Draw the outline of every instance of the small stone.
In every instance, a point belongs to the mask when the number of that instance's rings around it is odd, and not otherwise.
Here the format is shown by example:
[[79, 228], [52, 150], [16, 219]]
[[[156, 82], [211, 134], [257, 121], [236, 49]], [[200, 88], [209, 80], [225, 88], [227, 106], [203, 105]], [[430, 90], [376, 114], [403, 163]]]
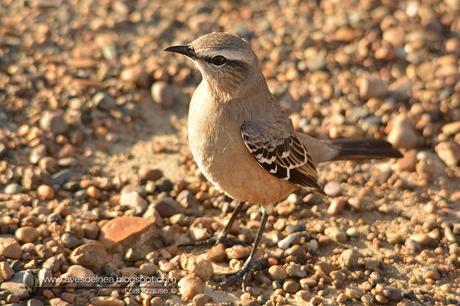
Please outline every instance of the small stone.
[[287, 216], [291, 215], [296, 208], [296, 204], [290, 201], [282, 201], [276, 205], [274, 211], [280, 216]]
[[29, 306], [43, 306], [45, 305], [44, 302], [41, 301], [37, 299], [30, 299], [28, 300], [26, 305]]
[[359, 83], [359, 92], [361, 97], [366, 99], [371, 98], [382, 98], [387, 96], [388, 94], [388, 87], [385, 81], [379, 77], [377, 76], [373, 76], [366, 78], [362, 78]]
[[447, 142], [442, 142], [436, 145], [435, 150], [440, 159], [448, 166], [450, 167], [454, 167], [458, 165], [460, 161], [460, 146], [457, 144], [451, 141]]
[[433, 242], [429, 235], [425, 233], [417, 233], [410, 236], [410, 239], [423, 246], [429, 246]]
[[64, 116], [62, 111], [58, 111], [54, 112], [45, 111], [42, 115], [39, 123], [41, 128], [54, 134], [63, 134], [67, 132], [68, 128], [68, 126], [64, 119]]
[[29, 295], [29, 291], [22, 282], [19, 282], [9, 281], [7, 282], [3, 282], [0, 286], [0, 288], [11, 293], [13, 295], [17, 296], [21, 299], [27, 298]]
[[209, 304], [212, 302], [212, 298], [211, 297], [204, 294], [196, 294], [192, 301], [192, 305], [195, 306], [204, 306]]
[[141, 184], [144, 184], [149, 181], [156, 181], [163, 177], [164, 175], [162, 170], [156, 168], [152, 168], [142, 167], [139, 174]]
[[388, 136], [388, 141], [397, 148], [408, 148], [408, 149], [417, 147], [419, 143], [419, 139], [417, 134], [413, 128], [411, 121], [404, 115], [398, 115], [392, 122], [390, 132]]
[[25, 227], [18, 228], [15, 233], [15, 236], [18, 241], [25, 242], [25, 243], [30, 242], [35, 242], [39, 236], [40, 234], [37, 229], [34, 228], [29, 226], [23, 226]]
[[319, 262], [314, 266], [314, 270], [326, 275], [329, 275], [334, 269], [334, 265], [331, 264], [327, 262], [322, 261], [324, 262]]
[[282, 266], [278, 265], [274, 265], [269, 268], [268, 272], [270, 276], [273, 280], [285, 280], [287, 277], [287, 273], [285, 269]]
[[102, 267], [110, 261], [111, 257], [107, 252], [102, 244], [98, 242], [91, 242], [81, 245], [72, 251], [70, 255], [70, 261], [75, 264], [83, 266], [93, 271], [97, 272], [101, 271]]
[[331, 227], [327, 227], [324, 231], [324, 234], [334, 241], [337, 242], [345, 242], [347, 238], [346, 234], [337, 227], [333, 226], [329, 226]]
[[37, 190], [37, 194], [40, 199], [43, 200], [52, 200], [54, 197], [54, 192], [53, 188], [47, 185], [40, 185]]
[[342, 304], [346, 302], [348, 298], [347, 297], [345, 293], [339, 293], [337, 297], [336, 302]]
[[17, 241], [16, 239], [11, 236], [1, 235], [0, 238], [0, 256], [3, 256], [7, 258], [16, 259], [20, 259], [22, 255], [22, 250], [20, 245]]
[[424, 276], [425, 279], [437, 280], [441, 279], [441, 275], [437, 270], [433, 269], [430, 269], [426, 271], [423, 276]]
[[282, 249], [288, 249], [292, 244], [306, 234], [304, 233], [306, 232], [296, 232], [291, 234], [290, 234], [286, 237], [278, 242], [278, 247]]
[[123, 306], [126, 304], [121, 300], [119, 299], [114, 297], [104, 296], [96, 296], [98, 297], [94, 297], [90, 298], [90, 303], [95, 306]]
[[361, 254], [357, 251], [353, 249], [348, 249], [344, 251], [343, 251], [340, 257], [340, 262], [342, 266], [342, 267], [351, 268], [355, 267], [358, 263], [358, 261], [361, 256]]
[[202, 241], [207, 239], [211, 237], [210, 236], [206, 228], [195, 226], [194, 226], [190, 228], [190, 234], [191, 238], [195, 241]]
[[291, 280], [288, 280], [284, 282], [283, 286], [283, 290], [286, 292], [293, 294], [299, 291], [300, 287], [299, 283], [295, 281]]
[[168, 218], [172, 216], [173, 215], [181, 213], [182, 210], [180, 205], [179, 205], [175, 199], [169, 197], [165, 197], [165, 198], [157, 200], [152, 204], [155, 209], [156, 209], [160, 216], [164, 218]]
[[174, 92], [172, 88], [168, 83], [161, 81], [154, 83], [151, 88], [151, 94], [154, 102], [158, 104], [164, 109], [170, 109], [174, 102]]
[[403, 157], [403, 158], [398, 159], [397, 163], [398, 167], [401, 171], [407, 171], [411, 172], [415, 171], [417, 162], [417, 153], [414, 149], [410, 151], [406, 152]]
[[345, 294], [350, 298], [357, 300], [359, 300], [362, 296], [364, 294], [364, 290], [360, 288], [353, 286], [349, 286], [351, 287], [346, 288]]
[[180, 258], [180, 265], [182, 269], [192, 273], [198, 277], [205, 282], [209, 280], [214, 274], [213, 266], [211, 261], [209, 259], [188, 254], [183, 254]]
[[376, 296], [375, 294], [375, 299], [377, 302], [378, 303], [382, 305], [387, 305], [389, 301], [389, 299], [383, 295], [379, 294], [377, 294]]
[[[85, 286], [90, 286], [94, 284], [94, 279], [96, 275], [91, 270], [84, 267], [80, 265], [72, 265], [68, 268], [66, 273], [62, 274], [61, 279], [66, 280], [70, 280], [68, 281], [73, 282], [80, 281], [80, 285]], [[82, 280], [86, 280], [83, 283]]]
[[302, 269], [300, 265], [295, 263], [292, 263], [288, 265], [286, 269], [286, 272], [290, 278], [291, 277], [303, 278], [307, 276], [307, 271]]
[[214, 262], [219, 262], [223, 261], [226, 257], [225, 246], [221, 243], [218, 244], [213, 246], [206, 252], [208, 259]]
[[4, 261], [0, 262], [0, 279], [4, 281], [6, 281], [10, 279], [14, 274], [15, 273], [8, 262]]
[[291, 261], [294, 261], [298, 263], [304, 263], [307, 257], [307, 252], [303, 246], [298, 244], [291, 246], [290, 248], [286, 249], [285, 253], [284, 253], [286, 257], [293, 257]]
[[0, 157], [4, 157], [2, 156], [6, 155], [7, 150], [6, 146], [2, 143], [0, 143]]
[[402, 294], [400, 289], [392, 286], [388, 286], [384, 288], [382, 292], [385, 297], [392, 301], [399, 302], [402, 298]]
[[93, 96], [92, 100], [95, 106], [100, 109], [105, 111], [109, 111], [115, 108], [116, 104], [114, 98], [102, 92], [98, 92]]
[[231, 247], [230, 247], [225, 250], [227, 258], [232, 259], [238, 259], [238, 260], [247, 258], [248, 257], [250, 252], [250, 248], [245, 246], [239, 245], [235, 245]]
[[99, 241], [101, 241], [108, 250], [116, 249], [119, 247], [124, 250], [131, 248], [135, 250], [137, 255], [148, 254], [153, 246], [152, 241], [159, 237], [159, 230], [152, 219], [148, 219], [134, 216], [121, 216], [113, 219], [106, 223], [100, 230]]
[[345, 197], [337, 197], [332, 200], [330, 206], [328, 207], [327, 214], [333, 216], [339, 215], [344, 209], [346, 207], [347, 203], [347, 201]]
[[47, 150], [45, 145], [43, 144], [41, 144], [34, 148], [30, 151], [29, 160], [30, 163], [33, 164], [37, 164], [42, 158], [46, 156]]
[[54, 298], [49, 300], [50, 306], [70, 306], [71, 304], [67, 302], [60, 298]]
[[66, 232], [62, 234], [60, 238], [60, 241], [64, 247], [71, 249], [73, 249], [79, 245], [80, 245], [80, 239], [77, 238], [73, 233], [69, 232]]
[[89, 186], [87, 189], [87, 195], [91, 198], [96, 199], [96, 200], [101, 198], [102, 194], [102, 193], [97, 187], [93, 186]]
[[142, 214], [146, 210], [148, 205], [147, 201], [142, 198], [137, 192], [131, 192], [129, 193], [122, 193], [120, 197], [120, 206], [123, 207], [127, 207], [132, 208], [135, 210], [136, 214]]
[[183, 190], [178, 194], [176, 198], [178, 203], [183, 207], [186, 208], [190, 208], [198, 204], [194, 194], [188, 190]]
[[331, 181], [327, 183], [326, 184], [324, 187], [324, 192], [329, 196], [334, 197], [338, 196], [341, 192], [342, 191], [341, 187], [339, 183], [334, 181]]
[[138, 86], [142, 88], [144, 88], [148, 86], [149, 80], [149, 76], [144, 70], [141, 66], [134, 66], [132, 67], [128, 67], [122, 70], [120, 77], [121, 80], [129, 83], [133, 83]]
[[157, 267], [152, 263], [144, 263], [139, 267], [140, 271], [143, 275], [149, 275], [147, 276], [154, 275], [157, 271]]
[[397, 80], [389, 86], [389, 89], [391, 93], [396, 99], [401, 100], [406, 100], [410, 98], [412, 93], [412, 85], [410, 79], [406, 77], [404, 77]]
[[404, 237], [401, 234], [401, 233], [391, 231], [387, 231], [389, 232], [386, 232], [386, 237], [388, 242], [394, 245], [402, 243], [404, 241]]
[[445, 123], [447, 124], [443, 125], [441, 129], [443, 134], [447, 136], [452, 136], [460, 133], [460, 121], [454, 121], [456, 122]]
[[188, 275], [184, 277], [178, 282], [179, 292], [182, 297], [183, 300], [187, 301], [191, 300], [198, 294], [204, 293], [204, 285], [203, 281], [199, 278], [195, 276], [191, 275]]

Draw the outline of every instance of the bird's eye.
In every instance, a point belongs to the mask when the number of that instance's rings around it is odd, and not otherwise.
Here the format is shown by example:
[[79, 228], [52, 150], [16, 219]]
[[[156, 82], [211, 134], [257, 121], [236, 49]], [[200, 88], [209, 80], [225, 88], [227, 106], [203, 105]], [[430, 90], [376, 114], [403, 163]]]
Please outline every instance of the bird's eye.
[[224, 57], [220, 55], [216, 55], [218, 56], [214, 56], [211, 60], [212, 64], [217, 66], [221, 66], [226, 63], [226, 61], [225, 57]]

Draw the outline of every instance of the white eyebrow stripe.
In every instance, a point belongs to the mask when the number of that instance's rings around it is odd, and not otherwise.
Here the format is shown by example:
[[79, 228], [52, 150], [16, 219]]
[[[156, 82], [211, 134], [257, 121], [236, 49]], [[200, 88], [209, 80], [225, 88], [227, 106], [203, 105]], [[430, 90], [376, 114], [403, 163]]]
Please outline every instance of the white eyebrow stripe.
[[219, 55], [220, 55], [231, 61], [233, 60], [236, 61], [248, 62], [248, 57], [242, 52], [238, 50], [219, 50], [207, 49], [203, 49], [199, 51], [199, 56], [208, 57], [213, 57]]

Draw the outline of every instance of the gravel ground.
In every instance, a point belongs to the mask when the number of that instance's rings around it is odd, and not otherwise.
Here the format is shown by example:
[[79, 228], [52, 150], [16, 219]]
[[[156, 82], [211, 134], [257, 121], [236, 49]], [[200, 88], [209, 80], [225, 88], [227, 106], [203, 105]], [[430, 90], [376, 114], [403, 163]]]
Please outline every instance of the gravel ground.
[[[179, 304], [304, 305], [460, 305], [460, 67], [460, 4], [459, 0], [391, 1], [224, 1], [208, 5], [203, 1], [126, 1], [2, 0], [0, 14], [0, 304], [29, 305], [175, 305]], [[161, 52], [166, 46], [189, 41], [211, 31], [229, 31], [248, 39], [258, 55], [271, 90], [285, 108], [290, 109], [295, 128], [321, 138], [362, 137], [386, 138], [404, 153], [402, 160], [334, 163], [319, 166], [320, 180], [330, 198], [324, 201], [300, 191], [275, 206], [258, 255], [267, 258], [268, 267], [256, 272], [245, 293], [237, 286], [219, 290], [212, 285], [216, 274], [239, 269], [250, 251], [245, 245], [188, 251], [177, 248], [180, 243], [206, 239], [222, 229], [236, 204], [209, 185], [198, 171], [186, 143], [186, 113], [190, 96], [201, 78], [188, 60]], [[233, 237], [251, 243], [260, 221], [259, 207], [251, 206], [232, 230]]]

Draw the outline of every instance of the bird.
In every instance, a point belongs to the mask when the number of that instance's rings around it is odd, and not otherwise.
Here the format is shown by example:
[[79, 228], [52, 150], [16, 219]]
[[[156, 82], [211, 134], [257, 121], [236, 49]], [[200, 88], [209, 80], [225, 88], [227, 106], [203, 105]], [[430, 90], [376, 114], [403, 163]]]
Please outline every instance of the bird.
[[191, 59], [203, 78], [192, 95], [189, 107], [188, 124], [188, 141], [193, 157], [204, 176], [216, 187], [238, 203], [237, 207], [221, 234], [205, 243], [228, 242], [227, 236], [231, 226], [246, 203], [262, 206], [262, 218], [249, 256], [241, 270], [233, 274], [230, 280], [242, 279], [246, 280], [253, 266], [255, 253], [260, 241], [268, 216], [266, 208], [282, 200], [299, 188], [303, 188], [308, 192], [324, 195], [324, 191], [318, 182], [318, 174], [316, 168], [319, 163], [340, 160], [358, 160], [380, 158], [399, 158], [403, 155], [388, 142], [380, 139], [350, 139], [328, 140], [318, 139], [295, 130], [289, 116], [269, 90], [259, 60], [248, 42], [233, 34], [224, 32], [213, 32], [204, 35], [187, 44], [167, 47], [164, 51], [182, 54]]

